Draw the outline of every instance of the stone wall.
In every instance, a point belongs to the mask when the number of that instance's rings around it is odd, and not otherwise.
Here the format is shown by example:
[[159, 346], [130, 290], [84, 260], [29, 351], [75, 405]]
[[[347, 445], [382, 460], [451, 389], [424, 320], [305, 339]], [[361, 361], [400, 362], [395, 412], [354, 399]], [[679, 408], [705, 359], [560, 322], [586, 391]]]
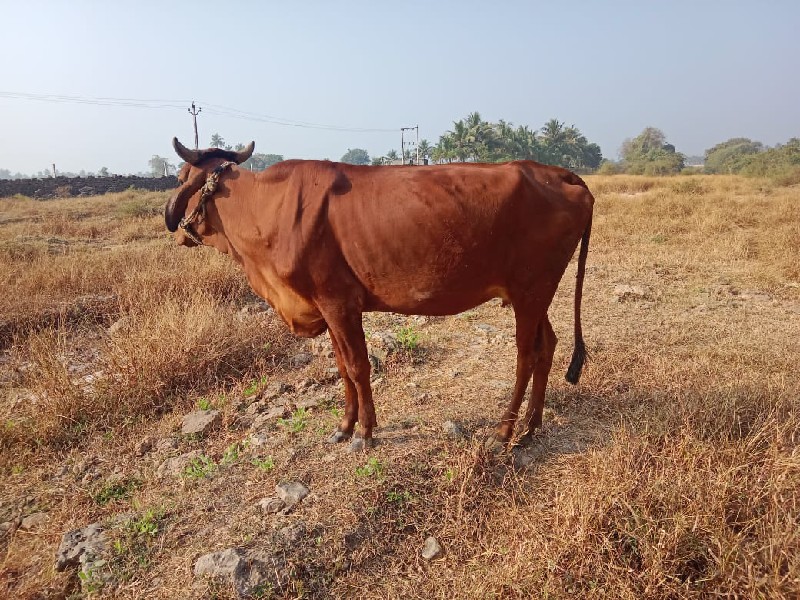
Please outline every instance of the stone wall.
[[134, 176], [122, 176], [96, 177], [91, 176], [71, 178], [63, 177], [35, 179], [0, 180], [0, 197], [7, 197], [19, 194], [33, 198], [42, 199], [65, 197], [102, 195], [111, 192], [120, 192], [132, 188], [143, 189], [153, 191], [171, 190], [177, 187], [177, 180], [175, 176], [153, 178]]

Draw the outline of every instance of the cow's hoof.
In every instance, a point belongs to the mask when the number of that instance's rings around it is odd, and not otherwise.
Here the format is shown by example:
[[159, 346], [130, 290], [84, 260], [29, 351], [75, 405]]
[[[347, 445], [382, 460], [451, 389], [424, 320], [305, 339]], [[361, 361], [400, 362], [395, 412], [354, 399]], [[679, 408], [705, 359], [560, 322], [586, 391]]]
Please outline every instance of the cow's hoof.
[[376, 443], [374, 438], [370, 438], [354, 437], [351, 441], [349, 448], [349, 452], [358, 452], [367, 450], [374, 447]]
[[483, 445], [485, 451], [489, 454], [494, 455], [498, 455], [505, 451], [507, 446], [507, 442], [496, 435], [492, 434], [485, 441]]
[[343, 431], [337, 429], [331, 436], [327, 439], [328, 443], [336, 444], [347, 440], [351, 438], [353, 434], [349, 434]]

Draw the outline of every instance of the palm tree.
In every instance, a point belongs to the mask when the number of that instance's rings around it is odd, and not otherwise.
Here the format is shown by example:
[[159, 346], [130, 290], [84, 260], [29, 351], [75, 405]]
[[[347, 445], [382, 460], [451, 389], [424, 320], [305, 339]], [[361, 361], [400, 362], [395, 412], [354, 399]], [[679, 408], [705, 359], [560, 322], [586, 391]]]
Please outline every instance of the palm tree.
[[563, 145], [565, 140], [564, 123], [560, 122], [556, 119], [549, 119], [541, 129], [543, 150], [543, 159], [550, 164], [561, 164], [563, 161]]
[[225, 142], [223, 138], [218, 133], [214, 133], [211, 138], [210, 147], [215, 148], [225, 148]]
[[429, 158], [431, 155], [432, 148], [429, 143], [426, 139], [421, 139], [418, 145], [418, 152], [421, 159]]

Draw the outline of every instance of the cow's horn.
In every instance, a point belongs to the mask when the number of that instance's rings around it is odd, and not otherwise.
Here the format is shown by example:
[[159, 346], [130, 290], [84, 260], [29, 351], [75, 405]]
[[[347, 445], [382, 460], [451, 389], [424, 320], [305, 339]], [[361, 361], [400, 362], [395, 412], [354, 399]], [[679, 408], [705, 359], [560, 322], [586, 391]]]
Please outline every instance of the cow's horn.
[[254, 151], [255, 142], [251, 140], [250, 144], [240, 151], [236, 152], [234, 160], [237, 164], [241, 164], [250, 158]]
[[196, 165], [200, 158], [201, 154], [200, 150], [190, 150], [180, 143], [175, 136], [173, 139], [173, 146], [178, 156], [188, 163], [194, 165]]

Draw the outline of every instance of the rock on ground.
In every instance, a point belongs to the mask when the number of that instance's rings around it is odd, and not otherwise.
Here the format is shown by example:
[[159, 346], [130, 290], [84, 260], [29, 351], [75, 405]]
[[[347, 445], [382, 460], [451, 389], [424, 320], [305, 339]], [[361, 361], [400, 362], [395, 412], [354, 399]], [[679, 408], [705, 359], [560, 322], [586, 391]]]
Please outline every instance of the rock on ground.
[[25, 530], [31, 530], [36, 528], [46, 523], [49, 519], [46, 513], [42, 512], [38, 512], [32, 514], [25, 517], [21, 520], [20, 529]]
[[225, 550], [204, 555], [197, 559], [194, 568], [195, 577], [207, 577], [224, 579], [231, 583], [239, 597], [245, 597], [250, 596], [260, 588], [270, 587], [274, 593], [285, 587], [289, 580], [289, 572], [284, 558], [276, 555], [270, 555], [263, 552], [238, 548], [230, 548]]
[[178, 476], [185, 470], [194, 459], [200, 456], [200, 451], [196, 450], [176, 457], [167, 458], [158, 468], [156, 474], [158, 478], [165, 478], [167, 475]]
[[443, 423], [442, 428], [447, 437], [455, 440], [464, 439], [467, 437], [467, 433], [461, 425], [455, 422], [448, 420]]
[[439, 557], [442, 553], [442, 549], [436, 538], [430, 536], [425, 540], [421, 555], [424, 559], [428, 560], [432, 560]]
[[183, 419], [182, 432], [185, 435], [198, 434], [203, 435], [213, 430], [219, 426], [221, 422], [221, 416], [219, 410], [205, 410], [198, 411], [185, 415]]
[[285, 502], [279, 498], [273, 497], [269, 498], [265, 498], [260, 501], [258, 505], [264, 513], [270, 514], [274, 514], [279, 512], [285, 508], [286, 506]]
[[303, 483], [294, 481], [296, 482], [282, 482], [276, 486], [276, 491], [279, 498], [285, 503], [287, 508], [291, 508], [298, 503], [309, 494], [309, 490]]
[[57, 571], [64, 571], [69, 567], [73, 567], [84, 564], [101, 555], [107, 549], [107, 538], [102, 525], [98, 523], [94, 523], [83, 528], [70, 531], [64, 534], [60, 545], [57, 551], [55, 567]]
[[616, 302], [623, 302], [649, 300], [651, 295], [642, 287], [622, 284], [615, 286], [613, 294]]

